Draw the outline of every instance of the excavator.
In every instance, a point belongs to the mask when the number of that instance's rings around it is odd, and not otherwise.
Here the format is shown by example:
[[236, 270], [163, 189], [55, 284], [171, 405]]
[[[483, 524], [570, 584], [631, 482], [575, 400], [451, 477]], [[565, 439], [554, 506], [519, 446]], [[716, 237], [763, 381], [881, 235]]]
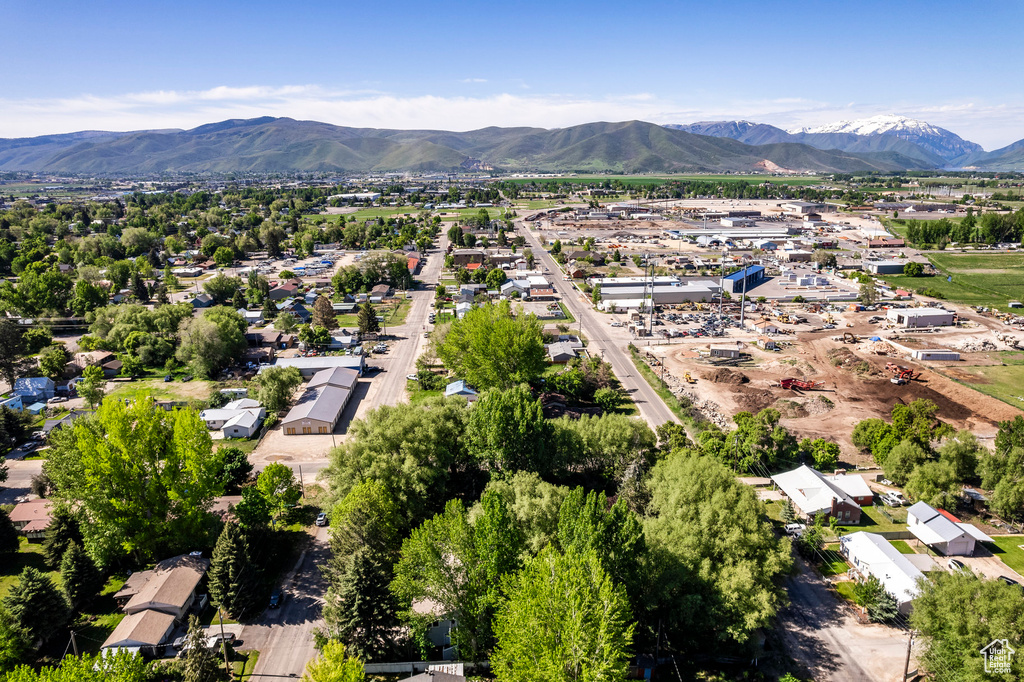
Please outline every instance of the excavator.
[[696, 384], [697, 380], [691, 376], [690, 372], [687, 371], [684, 376], [685, 376], [685, 381], [689, 384]]
[[843, 337], [843, 342], [847, 344], [855, 344], [859, 343], [859, 339], [851, 332], [844, 332]]
[[911, 368], [898, 365], [889, 361], [886, 366], [886, 370], [892, 373], [893, 377], [890, 379], [891, 383], [898, 385], [906, 384], [915, 379], [920, 377], [920, 373], [916, 373]]

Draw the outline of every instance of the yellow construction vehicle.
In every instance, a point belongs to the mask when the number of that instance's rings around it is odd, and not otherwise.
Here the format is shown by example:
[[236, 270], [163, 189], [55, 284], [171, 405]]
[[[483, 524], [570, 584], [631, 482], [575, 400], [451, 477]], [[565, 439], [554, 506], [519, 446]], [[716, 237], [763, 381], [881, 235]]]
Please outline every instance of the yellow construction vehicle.
[[690, 384], [694, 384], [697, 383], [697, 380], [691, 376], [690, 372], [686, 372], [685, 374], [685, 378], [686, 382]]
[[787, 313], [781, 313], [776, 317], [780, 323], [789, 324], [791, 319]]
[[831, 313], [827, 313], [824, 318], [824, 322], [830, 324], [835, 324], [835, 320]]

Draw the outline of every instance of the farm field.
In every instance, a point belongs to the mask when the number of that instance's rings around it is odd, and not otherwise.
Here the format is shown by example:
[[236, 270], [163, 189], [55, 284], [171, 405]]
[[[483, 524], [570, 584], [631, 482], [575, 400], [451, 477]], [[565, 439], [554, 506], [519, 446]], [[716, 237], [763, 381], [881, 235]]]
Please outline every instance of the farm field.
[[1005, 365], [961, 366], [935, 369], [953, 380], [969, 386], [973, 389], [1019, 408], [1024, 407], [1024, 364], [1019, 363], [1011, 364], [1009, 362]]
[[683, 175], [627, 176], [621, 175], [597, 176], [573, 176], [530, 178], [515, 178], [503, 180], [512, 183], [526, 185], [533, 183], [542, 184], [548, 182], [556, 182], [565, 181], [577, 184], [588, 184], [609, 181], [617, 181], [628, 186], [642, 186], [659, 185], [667, 181], [677, 180], [718, 181], [744, 181], [758, 183], [768, 182], [779, 185], [803, 186], [819, 184], [822, 178], [816, 176], [803, 176], [796, 178], [789, 178], [760, 175], [692, 175]]
[[[928, 288], [940, 293], [946, 300], [955, 303], [993, 307], [1004, 309], [1008, 301], [1021, 298], [1024, 285], [1024, 253], [938, 253], [927, 253], [929, 260], [943, 275], [932, 277], [883, 276], [883, 280], [895, 287], [913, 290]], [[953, 281], [947, 281], [946, 276], [951, 276]]]

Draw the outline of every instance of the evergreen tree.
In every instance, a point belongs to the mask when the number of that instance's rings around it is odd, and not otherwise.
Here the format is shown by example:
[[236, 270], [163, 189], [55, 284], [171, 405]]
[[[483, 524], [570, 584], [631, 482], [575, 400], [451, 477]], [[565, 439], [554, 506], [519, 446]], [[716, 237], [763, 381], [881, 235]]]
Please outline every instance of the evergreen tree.
[[259, 592], [261, 572], [251, 561], [250, 544], [243, 530], [236, 523], [228, 523], [224, 528], [219, 537], [213, 552], [212, 560], [208, 575], [210, 592], [212, 603], [238, 619], [245, 616], [256, 608], [256, 597]]
[[787, 499], [784, 505], [781, 513], [781, 517], [784, 523], [788, 524], [793, 522], [795, 518], [795, 510], [791, 501]]
[[341, 640], [354, 655], [366, 660], [379, 660], [386, 654], [392, 639], [392, 631], [397, 623], [397, 602], [389, 588], [392, 577], [392, 571], [388, 563], [364, 546], [344, 560], [344, 567], [340, 575], [335, 577], [324, 606], [324, 617], [332, 636]]
[[24, 660], [30, 649], [30, 643], [28, 639], [28, 633], [18, 625], [11, 615], [4, 610], [0, 610], [0, 674], [9, 670], [19, 663]]
[[185, 645], [185, 651], [182, 661], [182, 676], [183, 682], [209, 682], [223, 679], [224, 672], [220, 666], [216, 653], [207, 646], [207, 636], [196, 615], [192, 614], [189, 618], [188, 632]]
[[61, 563], [66, 552], [72, 544], [84, 544], [77, 516], [65, 505], [59, 505], [52, 511], [50, 524], [46, 530], [43, 546], [43, 555], [48, 565], [53, 568], [57, 568]]
[[88, 602], [97, 595], [105, 582], [104, 577], [94, 562], [77, 543], [71, 543], [61, 562], [60, 571], [64, 594], [72, 607], [77, 607]]
[[375, 311], [370, 303], [366, 302], [358, 308], [357, 320], [360, 333], [365, 334], [379, 331], [380, 327]]
[[22, 572], [18, 581], [3, 600], [3, 605], [13, 618], [15, 624], [27, 632], [31, 641], [38, 639], [46, 640], [67, 624], [70, 614], [70, 610], [66, 601], [51, 579], [32, 567], [26, 567]]
[[0, 509], [0, 555], [13, 554], [18, 551], [20, 542], [19, 535], [9, 516], [4, 510]]

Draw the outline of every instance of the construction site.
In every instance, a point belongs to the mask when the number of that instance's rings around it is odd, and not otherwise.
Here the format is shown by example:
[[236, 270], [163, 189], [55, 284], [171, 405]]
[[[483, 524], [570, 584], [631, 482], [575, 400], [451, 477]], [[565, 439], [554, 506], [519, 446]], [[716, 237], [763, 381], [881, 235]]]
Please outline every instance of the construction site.
[[781, 413], [782, 423], [798, 437], [835, 439], [843, 451], [843, 461], [851, 465], [870, 465], [870, 458], [852, 445], [850, 438], [854, 426], [863, 419], [888, 417], [894, 404], [926, 398], [938, 405], [940, 418], [958, 428], [970, 429], [985, 443], [994, 438], [998, 423], [1022, 414], [1020, 407], [978, 391], [977, 377], [967, 368], [1004, 366], [1002, 360], [1018, 348], [1018, 336], [1007, 332], [1000, 318], [980, 316], [958, 320], [958, 326], [913, 331], [913, 336], [887, 323], [884, 317], [867, 311], [795, 310], [777, 309], [750, 323], [755, 328], [767, 324], [778, 331], [769, 338], [750, 333], [745, 329], [731, 329], [726, 338], [710, 341], [690, 336], [679, 338], [661, 336], [636, 342], [641, 354], [677, 395], [687, 398], [707, 420], [726, 428], [735, 412], [775, 408]]

